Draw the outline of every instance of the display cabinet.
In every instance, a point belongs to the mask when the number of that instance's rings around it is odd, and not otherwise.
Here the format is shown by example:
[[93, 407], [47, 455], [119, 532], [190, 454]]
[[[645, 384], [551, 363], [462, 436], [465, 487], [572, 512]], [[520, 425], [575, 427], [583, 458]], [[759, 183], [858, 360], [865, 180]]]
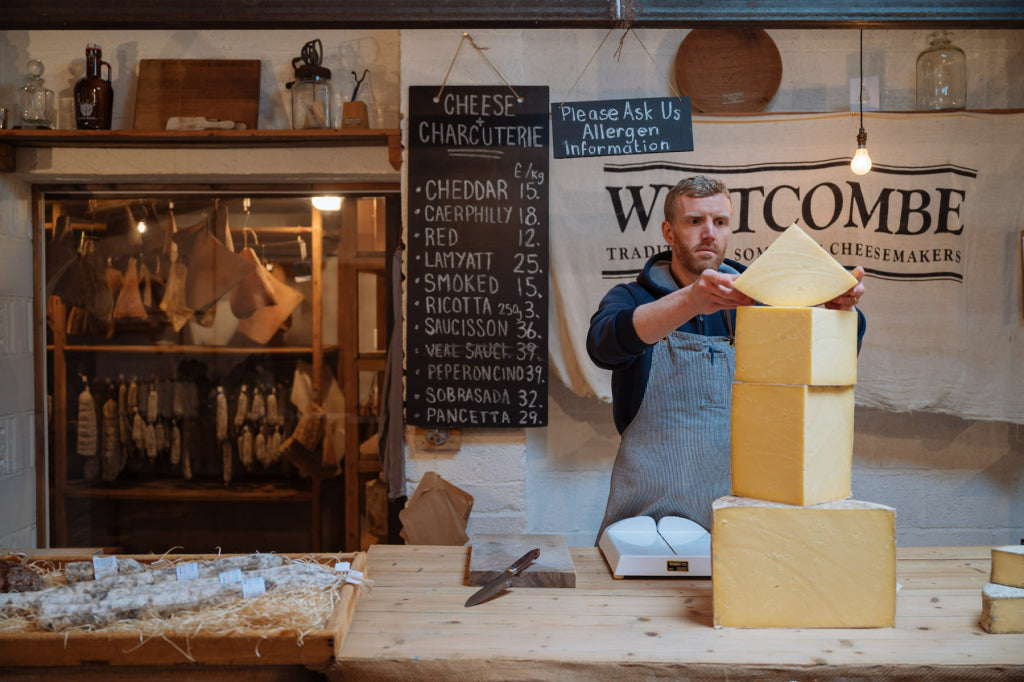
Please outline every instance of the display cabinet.
[[[131, 552], [163, 551], [179, 545], [187, 551], [314, 551], [356, 548], [360, 519], [360, 480], [378, 471], [378, 459], [359, 456], [360, 446], [375, 437], [375, 398], [388, 332], [379, 316], [388, 293], [383, 271], [390, 214], [397, 214], [397, 188], [336, 188], [341, 210], [324, 212], [312, 205], [310, 192], [268, 187], [185, 191], [172, 188], [48, 189], [41, 194], [45, 224], [45, 262], [51, 545], [117, 547]], [[366, 259], [377, 280], [368, 292], [351, 280], [350, 269]], [[360, 326], [377, 328], [360, 345]], [[360, 238], [373, 244], [370, 250], [357, 254]]]

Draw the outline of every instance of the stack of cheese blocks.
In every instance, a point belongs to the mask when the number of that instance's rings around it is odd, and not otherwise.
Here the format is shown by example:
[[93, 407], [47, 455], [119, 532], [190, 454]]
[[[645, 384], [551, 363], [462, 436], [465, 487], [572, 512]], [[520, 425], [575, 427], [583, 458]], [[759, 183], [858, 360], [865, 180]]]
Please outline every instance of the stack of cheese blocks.
[[982, 626], [987, 632], [996, 634], [1015, 633], [1024, 633], [1024, 545], [1019, 546], [1005, 546], [992, 549], [990, 580], [982, 589]]
[[893, 627], [895, 615], [895, 509], [850, 498], [857, 352], [857, 312], [811, 307], [835, 298], [855, 285], [857, 280], [795, 224], [786, 230], [735, 282], [735, 287], [766, 306], [738, 308], [736, 330], [736, 379], [732, 391], [732, 496], [718, 499], [713, 506], [712, 551], [714, 622], [717, 627]]

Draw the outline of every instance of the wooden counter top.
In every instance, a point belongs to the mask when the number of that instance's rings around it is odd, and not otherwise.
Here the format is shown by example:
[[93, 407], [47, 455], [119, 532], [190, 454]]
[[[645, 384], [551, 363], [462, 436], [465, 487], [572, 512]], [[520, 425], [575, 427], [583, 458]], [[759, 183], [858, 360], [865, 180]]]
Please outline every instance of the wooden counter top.
[[377, 546], [369, 549], [367, 566], [373, 588], [360, 599], [351, 627], [328, 677], [334, 679], [524, 679], [528, 678], [591, 679], [651, 678], [817, 680], [841, 677], [870, 680], [921, 679], [935, 680], [1024, 679], [1024, 635], [991, 635], [980, 629], [981, 589], [989, 577], [991, 547], [899, 548], [897, 578], [900, 584], [895, 629], [715, 629], [712, 625], [711, 581], [704, 579], [613, 579], [598, 548], [571, 549], [577, 575], [577, 588], [516, 588], [472, 609], [462, 606], [476, 588], [465, 585], [469, 559], [469, 547]]

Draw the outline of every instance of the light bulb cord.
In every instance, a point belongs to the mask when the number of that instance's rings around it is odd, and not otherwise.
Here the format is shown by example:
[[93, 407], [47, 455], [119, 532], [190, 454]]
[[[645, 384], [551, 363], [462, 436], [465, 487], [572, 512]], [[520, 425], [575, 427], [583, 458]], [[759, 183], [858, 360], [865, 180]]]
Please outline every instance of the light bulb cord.
[[[859, 78], [860, 84], [859, 86], [858, 97], [860, 117], [860, 134], [864, 134], [863, 119], [863, 89], [864, 85], [863, 78], [863, 29], [860, 29], [859, 34], [860, 39], [859, 60]], [[860, 135], [858, 135], [858, 142], [860, 142]]]

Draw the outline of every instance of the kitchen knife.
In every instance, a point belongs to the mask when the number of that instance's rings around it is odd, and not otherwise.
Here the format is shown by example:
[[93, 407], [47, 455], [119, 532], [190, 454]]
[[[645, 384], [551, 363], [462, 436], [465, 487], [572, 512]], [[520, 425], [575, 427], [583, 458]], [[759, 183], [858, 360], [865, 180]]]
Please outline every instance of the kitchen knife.
[[510, 566], [499, 576], [488, 583], [469, 598], [465, 603], [465, 607], [474, 606], [511, 587], [516, 577], [541, 555], [539, 548], [530, 550]]

